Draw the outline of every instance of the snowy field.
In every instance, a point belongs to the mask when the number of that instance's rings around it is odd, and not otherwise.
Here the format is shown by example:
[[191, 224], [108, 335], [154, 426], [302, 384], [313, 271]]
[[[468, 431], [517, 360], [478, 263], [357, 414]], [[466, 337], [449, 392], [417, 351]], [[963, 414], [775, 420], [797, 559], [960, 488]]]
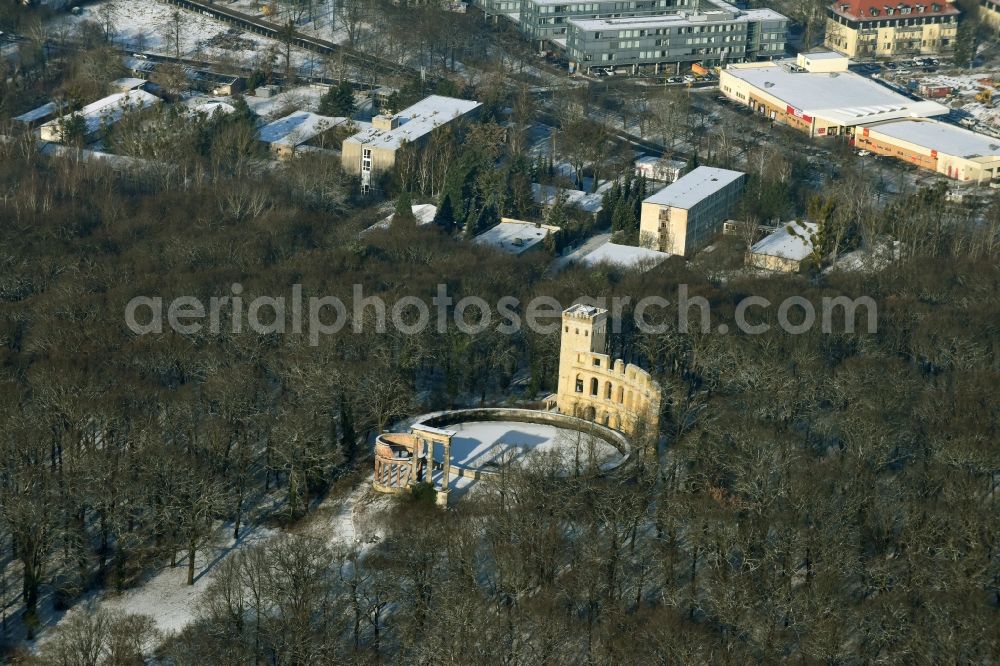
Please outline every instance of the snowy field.
[[[278, 70], [284, 67], [284, 47], [275, 40], [236, 29], [211, 17], [172, 6], [158, 0], [107, 0], [82, 6], [80, 15], [59, 14], [48, 27], [54, 32], [73, 30], [88, 21], [103, 26], [110, 24], [114, 41], [128, 50], [173, 56], [179, 51], [181, 57], [200, 60], [228, 61], [245, 67], [262, 68], [267, 64]], [[338, 31], [333, 31], [330, 22], [331, 10], [316, 11], [317, 22], [297, 26], [301, 32], [339, 43], [346, 38]], [[304, 74], [322, 74], [324, 64], [316, 54], [294, 47], [291, 51], [291, 65]], [[179, 10], [180, 22], [180, 37], [176, 44], [171, 37], [175, 28], [172, 14]], [[251, 15], [260, 14], [235, 5], [234, 8]], [[317, 3], [318, 7], [328, 3]]]
[[[32, 648], [37, 649], [57, 635], [61, 624], [75, 613], [81, 612], [89, 602], [97, 608], [150, 616], [157, 630], [164, 636], [181, 631], [197, 618], [200, 601], [213, 580], [220, 564], [239, 551], [265, 543], [284, 534], [283, 530], [257, 526], [248, 527], [236, 542], [231, 539], [232, 523], [220, 525], [215, 543], [199, 551], [195, 559], [195, 584], [190, 586], [186, 584], [187, 560], [181, 556], [176, 566], [164, 565], [151, 573], [142, 583], [119, 594], [107, 590], [93, 593], [62, 615], [53, 614]], [[347, 494], [324, 501], [295, 531], [314, 534], [326, 539], [335, 552], [357, 548], [362, 556], [384, 536], [382, 519], [392, 498], [372, 492], [370, 478], [365, 477]]]

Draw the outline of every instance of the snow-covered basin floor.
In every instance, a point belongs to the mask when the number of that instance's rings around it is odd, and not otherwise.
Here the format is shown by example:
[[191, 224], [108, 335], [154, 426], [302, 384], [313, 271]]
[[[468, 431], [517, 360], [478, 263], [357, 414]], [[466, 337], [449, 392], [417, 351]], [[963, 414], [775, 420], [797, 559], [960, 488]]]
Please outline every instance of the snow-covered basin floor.
[[[451, 463], [463, 467], [478, 468], [510, 453], [514, 453], [514, 460], [520, 460], [532, 453], [556, 453], [568, 459], [575, 457], [578, 451], [582, 459], [589, 460], [593, 456], [598, 465], [621, 458], [621, 453], [607, 442], [570, 429], [544, 424], [507, 421], [474, 421], [442, 426], [457, 433], [451, 441]], [[438, 446], [436, 450], [437, 460], [443, 461], [443, 452]]]

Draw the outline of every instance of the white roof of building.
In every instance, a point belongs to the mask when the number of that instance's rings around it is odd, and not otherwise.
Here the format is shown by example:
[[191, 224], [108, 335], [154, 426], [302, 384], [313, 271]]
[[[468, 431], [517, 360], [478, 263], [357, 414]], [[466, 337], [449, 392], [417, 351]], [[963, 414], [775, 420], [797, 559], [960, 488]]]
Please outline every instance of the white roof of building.
[[593, 316], [602, 313], [607, 313], [606, 309], [584, 303], [575, 303], [565, 310], [564, 309], [564, 314], [581, 314], [587, 316]]
[[216, 101], [206, 102], [196, 105], [191, 108], [191, 113], [202, 113], [210, 117], [216, 113], [220, 113], [227, 115], [235, 112], [235, 107], [228, 103]]
[[583, 31], [593, 31], [623, 29], [648, 29], [692, 26], [719, 23], [742, 23], [762, 21], [779, 21], [788, 20], [786, 16], [770, 9], [734, 10], [710, 10], [702, 12], [680, 12], [659, 16], [648, 16], [592, 19], [584, 18], [571, 18], [567, 21]]
[[[411, 206], [411, 210], [417, 222], [417, 226], [425, 226], [432, 223], [437, 213], [437, 207], [432, 204], [415, 204]], [[395, 215], [394, 211], [379, 222], [363, 230], [361, 233], [364, 234], [377, 229], [387, 229], [391, 228], [392, 220]]]
[[668, 253], [636, 246], [622, 245], [609, 242], [602, 245], [592, 252], [583, 257], [582, 262], [588, 265], [593, 265], [604, 263], [626, 268], [635, 268], [650, 269], [672, 256]]
[[131, 90], [141, 87], [147, 83], [144, 79], [133, 77], [124, 77], [115, 80], [110, 84], [114, 89], [122, 91]]
[[716, 192], [738, 180], [745, 175], [741, 172], [711, 167], [701, 166], [690, 172], [646, 199], [643, 203], [651, 203], [683, 209], [690, 209]]
[[518, 255], [530, 249], [544, 240], [544, 238], [553, 232], [553, 228], [545, 225], [538, 225], [529, 222], [506, 220], [496, 226], [475, 237], [473, 242], [480, 245], [489, 245], [513, 254]]
[[828, 50], [826, 51], [812, 52], [799, 54], [803, 57], [810, 60], [838, 60], [847, 59], [847, 56], [837, 52]]
[[727, 74], [739, 79], [807, 115], [824, 119], [843, 126], [849, 126], [909, 117], [927, 117], [948, 114], [948, 108], [936, 102], [912, 100], [874, 81], [850, 72], [821, 73], [793, 72], [782, 63], [766, 63], [759, 66], [726, 69]]
[[772, 233], [752, 246], [751, 253], [782, 258], [794, 261], [800, 261], [806, 258], [813, 250], [812, 236], [817, 232], [818, 225], [814, 223], [793, 221]]
[[392, 130], [368, 128], [344, 140], [382, 148], [397, 149], [405, 142], [412, 142], [429, 133], [436, 128], [470, 112], [482, 106], [478, 102], [436, 95], [432, 95], [392, 116], [399, 119], [399, 127]]
[[347, 123], [350, 119], [346, 117], [328, 117], [305, 111], [296, 111], [280, 119], [274, 121], [260, 128], [259, 133], [260, 140], [269, 144], [296, 146], [303, 144], [318, 135], [336, 126]]
[[127, 92], [114, 94], [92, 103], [73, 113], [51, 121], [45, 125], [56, 124], [64, 119], [68, 120], [71, 115], [79, 115], [83, 117], [86, 123], [87, 134], [98, 131], [102, 126], [110, 125], [119, 121], [126, 111], [147, 108], [156, 104], [160, 103], [161, 99], [143, 90], [132, 90]]
[[549, 206], [554, 205], [560, 192], [565, 196], [565, 201], [567, 205], [589, 213], [595, 214], [603, 210], [603, 195], [599, 193], [587, 193], [581, 190], [560, 188], [556, 186], [531, 183], [533, 198], [537, 204]]
[[1000, 157], [1000, 139], [978, 133], [947, 123], [935, 121], [901, 120], [871, 127], [871, 131], [899, 140], [914, 144], [949, 155], [969, 159], [981, 157]]
[[654, 156], [647, 156], [649, 155], [635, 158], [634, 164], [637, 166], [641, 165], [660, 166], [666, 166], [679, 168], [683, 168], [686, 166], [686, 162], [682, 160], [665, 159]]
[[58, 108], [55, 102], [50, 102], [14, 118], [13, 120], [25, 123], [32, 123], [51, 115], [57, 112]]

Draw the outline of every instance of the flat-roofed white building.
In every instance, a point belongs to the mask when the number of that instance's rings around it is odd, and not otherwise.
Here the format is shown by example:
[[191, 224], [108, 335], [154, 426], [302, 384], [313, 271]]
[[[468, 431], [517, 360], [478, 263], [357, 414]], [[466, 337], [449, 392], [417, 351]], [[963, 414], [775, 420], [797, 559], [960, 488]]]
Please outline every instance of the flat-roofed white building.
[[[306, 111], [297, 111], [261, 127], [258, 134], [261, 141], [267, 144], [273, 153], [280, 159], [286, 159], [292, 157], [300, 147], [329, 131], [337, 127], [348, 126], [352, 123], [361, 129], [370, 127], [370, 123], [355, 121], [347, 117], [329, 117]], [[345, 131], [353, 131], [349, 128]]]
[[473, 239], [473, 243], [493, 247], [515, 255], [520, 255], [533, 250], [541, 249], [546, 236], [560, 232], [558, 227], [508, 218], [502, 218], [501, 223], [480, 234]]
[[640, 230], [640, 242], [642, 246], [677, 255], [690, 256], [707, 245], [714, 236], [722, 230], [722, 225], [739, 199], [745, 185], [745, 174], [737, 171], [702, 166], [697, 168], [643, 201], [641, 209]]
[[14, 122], [28, 128], [35, 127], [51, 119], [60, 112], [60, 105], [54, 102], [50, 102], [45, 104], [13, 118]]
[[918, 120], [906, 119], [863, 128], [855, 137], [855, 145], [875, 153], [893, 157], [942, 174], [960, 181], [988, 182], [1000, 177], [1000, 139], [968, 130], [948, 123], [931, 120]]
[[728, 98], [751, 108], [761, 115], [803, 131], [813, 137], [852, 134], [857, 126], [910, 118], [924, 118], [945, 115], [950, 109], [934, 101], [913, 100], [879, 83], [848, 71], [846, 59], [839, 55], [826, 57], [819, 54], [804, 54], [797, 62], [789, 61], [733, 65], [720, 73], [720, 90]]
[[652, 156], [644, 156], [635, 160], [634, 165], [636, 175], [644, 177], [650, 180], [669, 183], [676, 181], [683, 172], [687, 165], [685, 161], [660, 158]]
[[582, 263], [591, 266], [604, 264], [616, 267], [644, 272], [653, 268], [672, 256], [667, 253], [647, 248], [619, 244], [607, 242], [580, 259]]
[[547, 208], [554, 206], [561, 200], [567, 206], [595, 215], [603, 210], [603, 195], [599, 193], [589, 193], [581, 190], [561, 188], [553, 185], [544, 185], [537, 183], [531, 183], [533, 200], [541, 206]]
[[379, 115], [372, 119], [372, 126], [344, 140], [342, 146], [342, 164], [346, 172], [361, 175], [363, 190], [371, 186], [372, 175], [387, 171], [395, 165], [397, 152], [406, 146], [418, 147], [428, 140], [433, 130], [459, 119], [475, 115], [482, 105], [478, 102], [436, 95], [432, 95], [392, 116]]
[[92, 103], [75, 112], [47, 122], [40, 127], [41, 140], [59, 142], [63, 141], [64, 128], [76, 117], [82, 118], [84, 124], [83, 137], [86, 142], [96, 139], [100, 132], [121, 120], [126, 113], [141, 111], [160, 103], [161, 99], [143, 90], [132, 90], [127, 92], [117, 93]]
[[825, 73], [847, 71], [850, 61], [848, 57], [839, 53], [832, 51], [818, 51], [818, 52], [798, 54], [796, 61], [798, 66], [803, 68], [812, 73]]

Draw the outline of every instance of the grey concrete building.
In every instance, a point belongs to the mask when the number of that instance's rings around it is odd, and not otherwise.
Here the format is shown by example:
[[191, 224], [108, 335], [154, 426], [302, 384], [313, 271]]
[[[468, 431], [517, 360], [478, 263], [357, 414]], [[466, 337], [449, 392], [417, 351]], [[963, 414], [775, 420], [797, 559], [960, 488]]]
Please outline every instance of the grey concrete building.
[[[568, 2], [564, 0], [521, 0], [519, 17], [520, 29], [540, 47], [553, 46], [561, 49], [566, 47], [567, 34], [570, 20], [577, 18], [614, 18], [640, 16], [660, 16], [674, 14], [682, 10], [697, 10], [700, 0], [645, 0], [578, 2]], [[503, 0], [492, 0], [499, 3]]]
[[541, 50], [556, 50], [565, 53], [573, 69], [627, 69], [634, 73], [658, 73], [667, 65], [698, 63], [705, 66], [776, 58], [784, 54], [788, 24], [787, 17], [768, 9], [742, 10], [724, 0], [601, 0], [586, 2], [572, 2], [565, 0], [477, 0], [489, 15], [506, 15]]
[[626, 68], [632, 73], [660, 73], [664, 68], [683, 63], [697, 63], [707, 66], [778, 58], [784, 54], [788, 24], [787, 17], [768, 9], [740, 10], [724, 3], [717, 3], [716, 8], [696, 13], [680, 12], [668, 16], [589, 19], [571, 19], [568, 24], [566, 51], [573, 68], [587, 71], [597, 68]]

